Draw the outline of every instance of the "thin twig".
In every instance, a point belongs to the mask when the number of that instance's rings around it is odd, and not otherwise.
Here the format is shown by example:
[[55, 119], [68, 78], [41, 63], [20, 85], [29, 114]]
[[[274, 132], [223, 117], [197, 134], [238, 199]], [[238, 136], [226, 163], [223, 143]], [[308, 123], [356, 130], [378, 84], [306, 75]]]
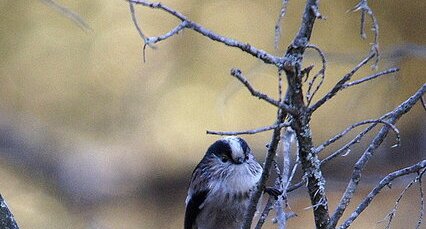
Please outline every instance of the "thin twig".
[[[267, 152], [264, 164], [264, 168], [261, 175], [260, 179], [256, 187], [251, 196], [248, 208], [244, 217], [244, 223], [242, 227], [244, 229], [250, 229], [257, 206], [262, 193], [263, 188], [268, 180], [269, 176], [270, 169], [272, 165], [280, 139], [281, 132], [281, 128], [278, 127], [273, 130], [272, 139], [268, 146], [268, 152]], [[277, 124], [284, 123], [287, 113], [280, 108], [277, 115]]]
[[[318, 53], [321, 58], [322, 64], [322, 68], [317, 72], [309, 83], [309, 86], [306, 94], [307, 106], [309, 106], [314, 96], [323, 84], [325, 78], [325, 74], [327, 62], [325, 56], [325, 55], [320, 48], [312, 44], [308, 44], [307, 47], [313, 49], [318, 52]], [[317, 86], [311, 94], [311, 91], [312, 87], [315, 81], [319, 76], [321, 77], [320, 81]]]
[[288, 0], [282, 0], [281, 8], [275, 26], [274, 44], [275, 49], [278, 50], [280, 37], [281, 37], [281, 33], [282, 29], [281, 30], [282, 25], [282, 21], [287, 11]]
[[271, 209], [273, 209], [273, 204], [275, 200], [274, 199], [272, 196], [269, 196], [268, 200], [261, 215], [260, 216], [255, 228], [256, 229], [261, 229], [267, 218]]
[[222, 36], [212, 31], [207, 29], [200, 25], [190, 20], [183, 14], [159, 2], [151, 2], [144, 0], [127, 0], [130, 2], [148, 7], [153, 9], [157, 9], [162, 10], [180, 20], [182, 23], [169, 32], [162, 36], [158, 37], [149, 37], [143, 40], [147, 43], [154, 44], [174, 35], [184, 29], [190, 29], [195, 31], [213, 40], [224, 44], [228, 46], [235, 47], [263, 61], [268, 64], [273, 64], [277, 66], [281, 66], [284, 61], [283, 58], [274, 56], [261, 49], [258, 49], [247, 43], [245, 43], [229, 38]]
[[380, 192], [383, 188], [387, 186], [395, 179], [399, 177], [414, 173], [419, 171], [425, 168], [426, 166], [426, 160], [422, 160], [424, 161], [419, 162], [416, 164], [397, 171], [391, 173], [382, 179], [379, 183], [362, 201], [351, 215], [347, 218], [343, 224], [338, 227], [341, 229], [346, 228], [350, 226], [354, 220], [356, 220], [361, 213], [366, 209], [373, 200]]
[[231, 75], [237, 78], [249, 91], [252, 95], [260, 99], [264, 100], [273, 105], [282, 109], [286, 112], [295, 115], [297, 114], [297, 111], [293, 108], [292, 108], [283, 102], [280, 102], [274, 99], [269, 96], [254, 89], [253, 87], [247, 79], [242, 73], [239, 69], [234, 68], [232, 69], [231, 70]]
[[[339, 220], [343, 214], [350, 202], [356, 190], [361, 179], [361, 173], [371, 157], [373, 156], [377, 148], [381, 145], [388, 133], [391, 128], [387, 125], [382, 127], [378, 134], [374, 138], [371, 143], [356, 163], [353, 171], [351, 179], [348, 184], [344, 193], [335, 210], [333, 214], [330, 218], [329, 228], [335, 228]], [[404, 114], [411, 110], [415, 103], [420, 100], [421, 96], [425, 93], [426, 89], [426, 84], [424, 84], [416, 93], [392, 111], [385, 115], [387, 118], [386, 122], [393, 124]]]
[[282, 194], [280, 195], [275, 203], [276, 214], [276, 218], [278, 225], [278, 229], [286, 229], [286, 214], [285, 210], [287, 206], [287, 196], [286, 187], [288, 187], [290, 180], [289, 181], [291, 174], [290, 167], [291, 147], [294, 140], [294, 131], [290, 128], [286, 128], [281, 141], [282, 145], [283, 163], [281, 177], [279, 184], [280, 190], [282, 190]]
[[372, 29], [374, 36], [373, 42], [372, 45], [371, 50], [375, 55], [376, 59], [374, 64], [371, 66], [375, 69], [377, 69], [377, 66], [380, 58], [379, 49], [379, 44], [378, 40], [379, 36], [379, 27], [377, 19], [374, 13], [371, 9], [368, 4], [368, 0], [359, 0], [361, 1], [350, 10], [352, 12], [361, 11], [361, 31], [360, 33], [362, 38], [364, 39], [366, 38], [365, 27], [365, 18], [367, 14], [369, 15], [372, 21]]
[[370, 52], [368, 56], [362, 60], [359, 64], [348, 73], [342, 77], [342, 78], [326, 95], [309, 108], [309, 110], [311, 113], [317, 109], [330, 99], [336, 95], [338, 91], [342, 90], [346, 82], [350, 80], [353, 75], [362, 67], [372, 59], [375, 55], [373, 52]]
[[393, 207], [390, 211], [385, 217], [383, 217], [385, 218], [377, 223], [381, 223], [387, 220], [387, 223], [385, 227], [387, 229], [389, 229], [394, 218], [397, 212], [400, 202], [402, 198], [405, 194], [408, 189], [416, 182], [416, 179], [413, 179], [403, 190], [400, 194], [395, 203]]
[[[326, 141], [322, 144], [317, 147], [316, 146], [315, 152], [317, 153], [321, 152], [324, 148], [340, 139], [350, 132], [353, 129], [362, 125], [373, 123], [377, 124], [378, 123], [382, 123], [389, 126], [395, 132], [396, 136], [396, 141], [397, 141], [396, 145], [399, 146], [400, 144], [400, 137], [399, 130], [392, 124], [386, 121], [379, 119], [375, 119], [377, 120], [367, 120], [363, 121], [353, 124], [338, 134]], [[343, 152], [340, 149], [339, 152]], [[333, 155], [333, 157], [334, 157], [338, 155]]]
[[248, 130], [242, 131], [215, 131], [207, 130], [206, 132], [207, 134], [218, 135], [225, 135], [229, 136], [240, 135], [246, 135], [255, 134], [271, 130], [278, 128], [282, 128], [291, 125], [287, 122], [284, 122], [284, 123], [267, 126], [255, 129]]
[[399, 68], [390, 68], [390, 69], [380, 72], [374, 74], [363, 78], [361, 79], [350, 82], [344, 84], [343, 88], [347, 88], [367, 81], [372, 80], [378, 77], [389, 74], [394, 73], [399, 71]]

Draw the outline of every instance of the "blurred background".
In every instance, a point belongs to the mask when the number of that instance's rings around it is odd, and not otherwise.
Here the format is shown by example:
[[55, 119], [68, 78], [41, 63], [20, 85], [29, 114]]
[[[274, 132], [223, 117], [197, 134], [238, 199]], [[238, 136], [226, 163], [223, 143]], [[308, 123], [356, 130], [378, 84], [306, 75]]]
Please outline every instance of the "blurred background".
[[[239, 67], [258, 89], [273, 96], [277, 95], [277, 76], [275, 67], [264, 64], [237, 49], [226, 47], [189, 30], [158, 44], [156, 49], [146, 48], [146, 62], [143, 61], [143, 43], [131, 20], [128, 3], [123, 1], [81, 0], [60, 0], [56, 1], [82, 17], [91, 29], [83, 29], [58, 11], [50, 1], [12, 1], [2, 0], [0, 6], [0, 190], [22, 228], [182, 228], [187, 187], [191, 173], [209, 145], [219, 137], [205, 135], [206, 130], [243, 130], [273, 124], [276, 112], [274, 108], [251, 96], [229, 73], [232, 67]], [[405, 100], [426, 82], [426, 54], [425, 1], [389, 1], [371, 1], [371, 6], [379, 20], [382, 57], [378, 70], [396, 66], [402, 67], [400, 72], [348, 89], [322, 107], [313, 117], [312, 126], [315, 145], [321, 143], [355, 122], [379, 117]], [[166, 4], [182, 12], [194, 21], [220, 34], [246, 42], [277, 55], [282, 55], [298, 29], [304, 1], [290, 1], [283, 25], [279, 50], [274, 50], [274, 27], [282, 1], [236, 1], [164, 0]], [[367, 40], [362, 40], [359, 35], [359, 13], [347, 13], [358, 1], [321, 1], [321, 13], [327, 18], [316, 22], [311, 42], [324, 50], [328, 60], [326, 79], [316, 98], [327, 92], [338, 80], [367, 54], [372, 38], [367, 20]], [[400, 148], [390, 148], [395, 142], [394, 134], [390, 134], [365, 171], [360, 189], [353, 203], [357, 203], [385, 174], [425, 158], [426, 150], [426, 122], [424, 109], [417, 103], [397, 124], [401, 132], [402, 144]], [[346, 157], [341, 157], [324, 167], [331, 210], [335, 207], [348, 180], [354, 163], [368, 142], [364, 140]], [[392, 207], [399, 193], [412, 177], [400, 179], [390, 189], [384, 190], [352, 228], [382, 228], [387, 224], [379, 223]], [[148, 36], [160, 35], [175, 27], [179, 21], [163, 12], [137, 7], [138, 23]], [[395, 228], [414, 228], [417, 221], [419, 205], [418, 186], [413, 186], [402, 200], [394, 224]], [[290, 207], [299, 216], [289, 221], [290, 228], [313, 228], [313, 219], [306, 190], [302, 188], [290, 194]], [[245, 137], [262, 163], [271, 132]], [[315, 53], [308, 50], [305, 65], [315, 64], [314, 72], [319, 69], [320, 61]], [[328, 155], [354, 136], [356, 131], [323, 152]], [[367, 67], [353, 77], [358, 79], [374, 72]], [[267, 228], [275, 228], [269, 220]]]

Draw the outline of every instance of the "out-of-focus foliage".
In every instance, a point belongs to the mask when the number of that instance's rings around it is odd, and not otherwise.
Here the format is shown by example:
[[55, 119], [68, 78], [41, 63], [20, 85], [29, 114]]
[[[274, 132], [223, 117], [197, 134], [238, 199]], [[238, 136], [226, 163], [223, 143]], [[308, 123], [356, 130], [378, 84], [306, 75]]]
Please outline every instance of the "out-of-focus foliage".
[[[39, 1], [0, 1], [0, 138], [0, 192], [8, 202], [22, 228], [181, 228], [186, 187], [191, 170], [202, 156], [206, 147], [217, 137], [205, 135], [205, 129], [226, 130], [243, 130], [271, 124], [275, 114], [274, 108], [252, 97], [228, 73], [233, 66], [241, 68], [257, 88], [273, 95], [277, 94], [275, 68], [265, 65], [238, 50], [215, 43], [191, 31], [185, 31], [176, 36], [159, 44], [155, 50], [147, 48], [145, 64], [142, 55], [142, 42], [131, 21], [127, 3], [123, 1], [84, 0], [80, 1], [58, 0], [85, 19], [93, 31], [84, 31], [68, 19]], [[373, 1], [371, 6], [377, 15], [380, 27], [380, 44], [383, 56], [379, 69], [397, 65], [403, 69], [399, 73], [348, 90], [319, 110], [313, 119], [314, 141], [320, 143], [353, 122], [377, 117], [396, 106], [426, 81], [426, 54], [420, 50], [426, 46], [426, 31], [424, 26], [426, 2], [422, 1]], [[291, 1], [284, 21], [280, 50], [273, 50], [274, 26], [281, 1], [171, 1], [163, 1], [186, 14], [193, 20], [223, 35], [247, 42], [259, 48], [281, 55], [297, 30], [304, 1]], [[321, 1], [321, 12], [327, 19], [316, 22], [312, 41], [326, 52], [329, 62], [325, 84], [319, 95], [324, 94], [333, 84], [368, 52], [371, 33], [366, 41], [359, 38], [359, 14], [346, 13], [357, 1]], [[381, 169], [374, 177], [379, 177], [398, 165], [395, 161], [413, 161], [425, 155], [425, 118], [419, 105], [400, 122], [403, 148], [383, 151], [392, 154], [377, 164]], [[161, 12], [137, 7], [141, 27], [147, 35], [159, 35], [174, 27], [178, 21]], [[294, 195], [293, 209], [300, 216], [289, 223], [296, 228], [307, 228], [302, 222], [310, 222], [310, 212], [302, 209], [310, 204], [301, 191]], [[364, 218], [366, 225], [354, 224], [360, 228], [370, 228], [385, 215], [394, 198], [395, 192], [379, 200], [386, 204], [374, 207]], [[270, 135], [264, 133], [247, 138], [261, 160]], [[417, 44], [418, 56], [409, 51], [403, 56], [396, 56], [398, 48], [408, 44]], [[347, 159], [339, 159], [325, 178], [333, 180], [334, 173]], [[337, 194], [341, 189], [338, 181], [329, 183], [328, 188]], [[308, 53], [306, 64], [319, 63], [315, 53]], [[415, 209], [401, 207], [401, 217], [412, 214]], [[360, 77], [373, 72], [367, 68], [355, 77]], [[406, 203], [417, 203], [410, 198]]]

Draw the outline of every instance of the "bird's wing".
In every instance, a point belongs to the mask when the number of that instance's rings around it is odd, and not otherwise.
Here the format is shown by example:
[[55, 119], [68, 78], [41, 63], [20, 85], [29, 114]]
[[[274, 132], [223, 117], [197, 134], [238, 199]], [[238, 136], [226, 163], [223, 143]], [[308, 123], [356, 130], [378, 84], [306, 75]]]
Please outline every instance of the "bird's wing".
[[195, 224], [197, 216], [199, 215], [202, 210], [204, 203], [208, 196], [209, 190], [206, 174], [203, 165], [206, 163], [200, 162], [193, 171], [190, 185], [186, 202], [186, 207], [184, 225], [184, 229], [194, 229]]
[[209, 191], [205, 190], [203, 191], [197, 192], [192, 194], [187, 202], [185, 215], [184, 226], [185, 229], [193, 229], [197, 216], [201, 211], [201, 206], [205, 200]]

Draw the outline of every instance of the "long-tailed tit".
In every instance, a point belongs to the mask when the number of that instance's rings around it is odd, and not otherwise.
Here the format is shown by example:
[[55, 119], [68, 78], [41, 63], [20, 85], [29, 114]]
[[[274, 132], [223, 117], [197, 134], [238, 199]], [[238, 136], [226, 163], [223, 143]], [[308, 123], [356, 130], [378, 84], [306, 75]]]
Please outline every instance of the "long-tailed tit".
[[247, 143], [242, 139], [238, 137], [226, 137], [217, 141], [210, 146], [200, 163], [198, 164], [193, 172], [191, 181], [186, 200], [186, 207], [184, 229], [238, 229], [242, 227], [245, 212], [248, 206], [251, 193], [261, 176], [262, 168], [256, 160]]

